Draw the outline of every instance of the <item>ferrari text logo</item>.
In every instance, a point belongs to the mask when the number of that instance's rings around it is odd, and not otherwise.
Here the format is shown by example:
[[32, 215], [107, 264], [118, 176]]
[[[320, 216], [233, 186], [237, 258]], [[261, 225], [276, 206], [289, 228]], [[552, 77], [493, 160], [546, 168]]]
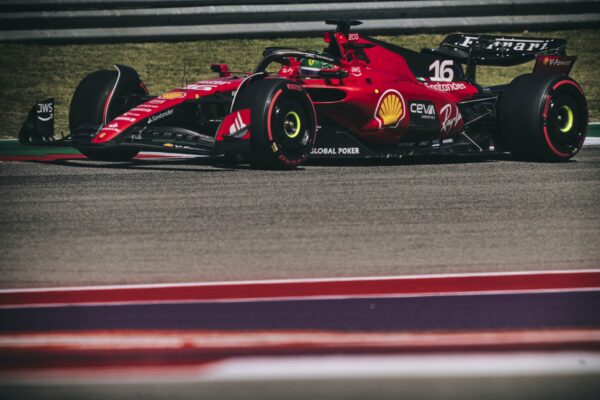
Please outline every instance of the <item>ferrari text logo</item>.
[[404, 117], [406, 113], [405, 110], [405, 102], [402, 96], [397, 90], [389, 89], [382, 94], [378, 102], [375, 112], [374, 118], [378, 121], [380, 129], [384, 127], [397, 127], [399, 123]]

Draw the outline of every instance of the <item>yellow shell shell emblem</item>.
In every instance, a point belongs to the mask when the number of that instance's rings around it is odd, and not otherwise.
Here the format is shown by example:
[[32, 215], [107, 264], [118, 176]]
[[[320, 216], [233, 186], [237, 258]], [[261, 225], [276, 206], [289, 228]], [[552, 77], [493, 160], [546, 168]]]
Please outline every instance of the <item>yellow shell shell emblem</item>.
[[160, 96], [160, 98], [165, 99], [169, 99], [167, 100], [182, 98], [186, 96], [186, 94], [185, 92], [177, 91], [173, 91], [171, 92], [167, 92]]
[[378, 105], [375, 118], [380, 122], [380, 127], [397, 125], [400, 120], [404, 117], [405, 112], [404, 101], [400, 93], [394, 90], [388, 90], [381, 97]]

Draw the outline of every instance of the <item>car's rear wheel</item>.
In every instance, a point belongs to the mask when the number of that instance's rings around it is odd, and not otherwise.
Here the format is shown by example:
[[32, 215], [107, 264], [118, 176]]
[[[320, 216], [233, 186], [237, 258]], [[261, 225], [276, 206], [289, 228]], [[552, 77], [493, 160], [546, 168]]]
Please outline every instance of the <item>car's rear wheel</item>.
[[559, 75], [527, 74], [518, 77], [510, 84], [502, 98], [499, 111], [499, 120], [502, 138], [507, 144], [512, 154], [522, 159], [544, 161], [564, 161], [570, 159], [581, 149], [587, 132], [588, 120], [587, 102], [579, 85], [571, 78]]
[[[69, 127], [72, 134], [83, 133], [81, 132], [89, 133], [97, 131], [105, 121], [105, 119], [109, 121], [118, 115], [120, 110], [116, 110], [113, 108], [106, 107], [107, 100], [115, 86], [117, 75], [117, 71], [110, 71], [100, 70], [92, 73], [86, 76], [80, 83], [75, 91], [71, 101], [69, 116]], [[97, 148], [83, 147], [77, 149], [87, 157], [94, 160], [109, 161], [124, 161], [131, 160], [138, 152], [138, 150], [126, 148]]]
[[254, 167], [272, 169], [292, 169], [302, 164], [308, 157], [315, 139], [316, 131], [316, 119], [313, 107], [310, 99], [301, 86], [282, 79], [268, 78], [253, 82], [239, 94], [234, 105], [234, 109], [251, 109], [250, 147], [251, 151], [249, 159]]

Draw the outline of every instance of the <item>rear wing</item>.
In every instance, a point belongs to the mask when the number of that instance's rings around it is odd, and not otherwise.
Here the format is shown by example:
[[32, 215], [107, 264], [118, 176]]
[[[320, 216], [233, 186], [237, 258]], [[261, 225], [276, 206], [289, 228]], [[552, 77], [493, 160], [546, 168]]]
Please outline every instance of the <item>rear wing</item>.
[[438, 48], [432, 49], [423, 49], [422, 53], [434, 54], [448, 58], [467, 65], [467, 77], [475, 81], [475, 65], [502, 66], [512, 66], [524, 63], [538, 58], [542, 56], [549, 56], [566, 57], [566, 39], [510, 37], [470, 34], [451, 34], [444, 39]]

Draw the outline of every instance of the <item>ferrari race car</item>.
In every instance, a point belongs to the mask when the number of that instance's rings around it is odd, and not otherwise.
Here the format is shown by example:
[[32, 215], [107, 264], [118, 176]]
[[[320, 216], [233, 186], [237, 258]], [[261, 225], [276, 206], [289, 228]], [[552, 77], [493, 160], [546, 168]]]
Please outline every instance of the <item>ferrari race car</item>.
[[[40, 102], [32, 109], [20, 133], [20, 141], [25, 144], [53, 144], [74, 146], [90, 159], [116, 161], [129, 160], [142, 150], [220, 156], [249, 163], [258, 168], [289, 169], [299, 166], [308, 158], [398, 158], [414, 155], [484, 152], [509, 152], [522, 160], [567, 161], [580, 150], [586, 135], [588, 123], [587, 101], [580, 86], [568, 76], [576, 57], [566, 56], [566, 40], [487, 36], [472, 34], [452, 34], [446, 37], [438, 48], [416, 52], [350, 31], [359, 21], [333, 20], [326, 23], [336, 25], [336, 30], [324, 33], [325, 51], [313, 51], [285, 48], [267, 48], [253, 73], [237, 74], [230, 72], [226, 64], [211, 65], [217, 77], [176, 88], [161, 95], [151, 95], [135, 70], [123, 65], [115, 65], [116, 71], [96, 71], [86, 76], [75, 90], [69, 112], [69, 135], [61, 139], [53, 138], [53, 99]], [[477, 65], [510, 66], [535, 60], [533, 72], [519, 76], [508, 84], [484, 87], [476, 83]]]

